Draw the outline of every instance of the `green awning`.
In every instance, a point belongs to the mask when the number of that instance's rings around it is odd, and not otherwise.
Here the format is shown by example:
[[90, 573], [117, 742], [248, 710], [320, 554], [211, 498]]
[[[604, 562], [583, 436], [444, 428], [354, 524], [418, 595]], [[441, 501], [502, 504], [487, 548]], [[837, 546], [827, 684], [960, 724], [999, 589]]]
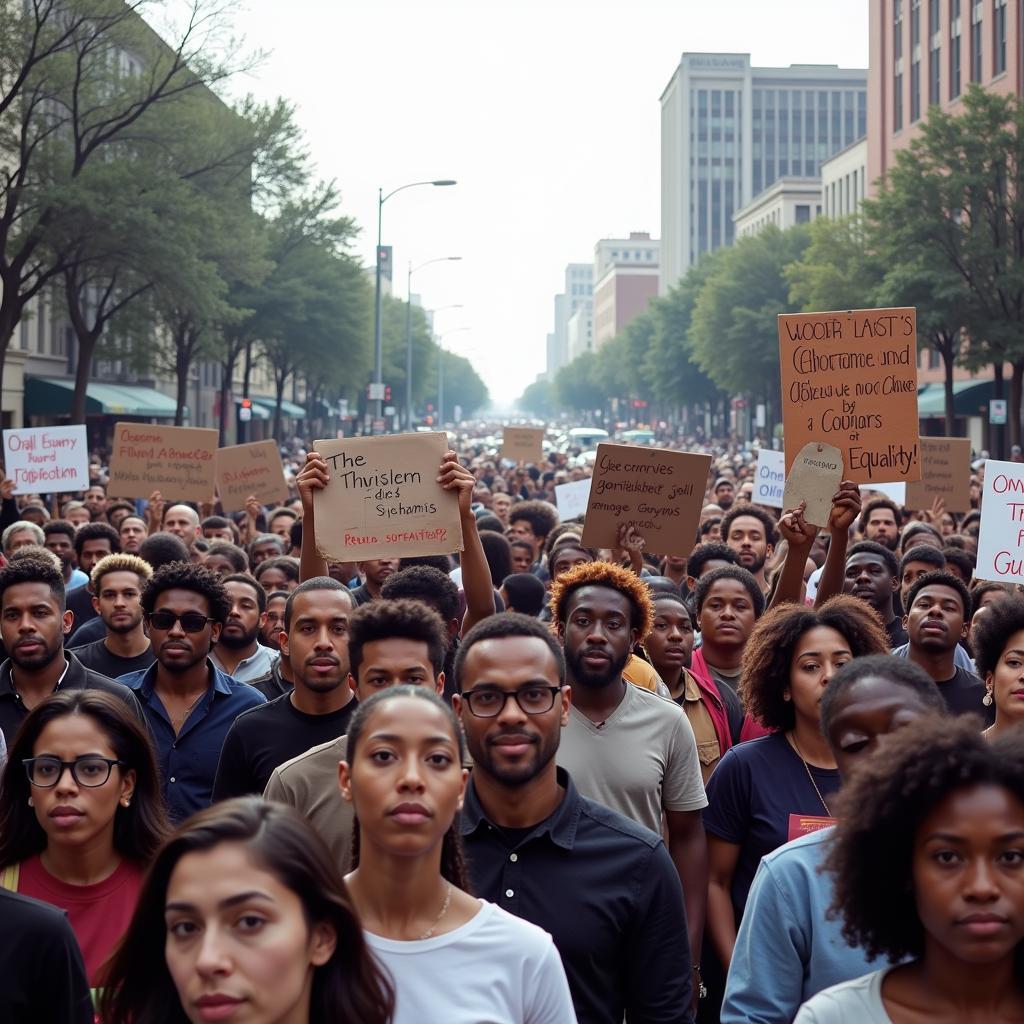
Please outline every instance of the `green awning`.
[[[174, 419], [177, 404], [174, 399], [152, 388], [137, 385], [89, 381], [87, 386], [85, 416], [120, 415], [161, 419]], [[49, 378], [26, 376], [24, 390], [25, 416], [70, 416], [75, 380], [68, 378]], [[183, 415], [188, 416], [187, 407]]]
[[[306, 419], [306, 410], [301, 406], [293, 402], [286, 400], [282, 400], [281, 405], [282, 415], [293, 418], [300, 419]], [[253, 403], [261, 406], [273, 414], [276, 404], [275, 399], [262, 396], [250, 396]]]
[[[956, 380], [953, 384], [954, 402], [954, 415], [958, 417], [987, 416], [989, 400], [993, 397], [994, 380], [990, 379]], [[945, 392], [943, 383], [932, 383], [919, 391], [918, 402], [919, 418], [941, 418], [945, 416]], [[1004, 392], [1008, 394], [1008, 385], [1004, 383]]]

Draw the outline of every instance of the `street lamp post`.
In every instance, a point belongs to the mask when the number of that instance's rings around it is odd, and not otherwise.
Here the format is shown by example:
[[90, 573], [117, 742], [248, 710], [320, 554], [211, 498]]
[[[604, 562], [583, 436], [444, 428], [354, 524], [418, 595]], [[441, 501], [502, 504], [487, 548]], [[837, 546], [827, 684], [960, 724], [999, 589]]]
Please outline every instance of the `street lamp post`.
[[376, 253], [374, 339], [375, 367], [374, 382], [378, 396], [374, 401], [375, 411], [374, 420], [381, 420], [383, 413], [382, 343], [381, 322], [381, 282], [382, 270], [381, 261], [382, 239], [382, 211], [384, 203], [396, 193], [409, 188], [428, 185], [439, 187], [456, 185], [456, 181], [449, 179], [436, 179], [438, 180], [411, 182], [394, 189], [385, 195], [380, 187], [378, 191], [378, 224]]
[[[458, 256], [449, 256], [432, 259], [413, 267], [410, 260], [407, 281], [406, 355], [405, 420], [405, 430], [411, 430], [412, 422], [412, 400], [411, 396], [412, 378], [412, 326], [411, 285], [412, 275], [430, 264], [447, 261], [461, 261], [462, 257]], [[461, 305], [445, 306], [441, 309], [456, 308], [461, 308]]]

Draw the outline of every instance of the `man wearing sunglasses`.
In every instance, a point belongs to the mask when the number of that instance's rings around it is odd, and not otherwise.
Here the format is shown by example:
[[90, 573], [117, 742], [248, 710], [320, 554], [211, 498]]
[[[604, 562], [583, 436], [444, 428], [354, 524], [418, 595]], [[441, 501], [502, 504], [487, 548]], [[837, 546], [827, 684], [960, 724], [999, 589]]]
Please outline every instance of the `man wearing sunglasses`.
[[164, 794], [171, 820], [177, 823], [210, 803], [221, 748], [229, 728], [240, 713], [266, 701], [258, 690], [223, 673], [210, 658], [210, 651], [219, 638], [232, 605], [219, 576], [205, 568], [185, 562], [173, 562], [156, 571], [144, 587], [141, 600], [156, 663], [149, 668], [119, 678], [135, 692], [142, 705], [154, 743], [161, 771]]
[[623, 1019], [666, 1022], [689, 1022], [693, 992], [682, 886], [661, 836], [579, 793], [568, 771], [555, 765], [561, 736], [569, 717], [571, 696], [562, 649], [551, 632], [535, 619], [512, 613], [486, 618], [466, 635], [455, 664], [462, 693], [454, 698], [474, 766], [467, 787], [460, 825], [474, 893], [550, 932], [565, 967], [580, 1024], [619, 1024]]

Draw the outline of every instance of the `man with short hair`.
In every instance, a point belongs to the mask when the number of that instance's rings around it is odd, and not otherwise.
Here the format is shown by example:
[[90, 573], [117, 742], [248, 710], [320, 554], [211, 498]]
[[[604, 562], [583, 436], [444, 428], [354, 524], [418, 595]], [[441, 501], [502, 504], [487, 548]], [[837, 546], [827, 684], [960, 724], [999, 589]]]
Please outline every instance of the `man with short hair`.
[[287, 591], [279, 590], [266, 595], [266, 616], [264, 624], [261, 628], [260, 641], [267, 647], [274, 650], [280, 650], [280, 634], [284, 628], [284, 619], [286, 603], [290, 595]]
[[[360, 702], [385, 689], [398, 684], [428, 686], [441, 694], [445, 683], [443, 666], [446, 648], [446, 630], [437, 613], [417, 600], [374, 601], [351, 612], [348, 631], [349, 683]], [[342, 798], [338, 781], [338, 763], [346, 757], [345, 736], [314, 747], [278, 766], [272, 773], [263, 797], [294, 806], [318, 830], [343, 873], [350, 869], [353, 815], [352, 806]]]
[[94, 484], [89, 487], [84, 493], [84, 497], [83, 502], [90, 514], [93, 521], [98, 521], [103, 517], [107, 509], [107, 498], [105, 489], [102, 485]]
[[135, 514], [135, 508], [134, 503], [122, 500], [112, 502], [108, 502], [106, 506], [105, 513], [106, 520], [114, 529], [119, 531], [119, 528], [125, 517]]
[[289, 549], [291, 547], [290, 528], [298, 517], [294, 510], [282, 506], [271, 511], [268, 516], [268, 532], [278, 535]]
[[509, 509], [509, 524], [506, 535], [510, 541], [525, 541], [531, 544], [533, 549], [533, 564], [538, 561], [548, 536], [558, 525], [559, 519], [556, 508], [548, 502], [539, 500], [529, 500], [516, 503]]
[[864, 539], [874, 541], [894, 552], [899, 547], [901, 515], [899, 507], [887, 497], [877, 497], [864, 504], [858, 523], [859, 532]]
[[248, 548], [249, 563], [253, 570], [262, 562], [269, 559], [285, 555], [285, 544], [281, 537], [272, 533], [259, 534], [249, 543]]
[[202, 535], [205, 539], [213, 541], [219, 540], [234, 544], [236, 540], [236, 535], [229, 520], [221, 516], [210, 516], [202, 520], [200, 525]]
[[127, 687], [84, 666], [75, 655], [64, 651], [63, 640], [71, 625], [71, 616], [64, 607], [65, 589], [61, 572], [48, 561], [24, 557], [0, 569], [0, 632], [8, 657], [0, 667], [0, 728], [9, 746], [29, 711], [57, 690], [94, 689], [117, 696], [143, 721], [138, 702]]
[[67, 608], [74, 614], [74, 629], [96, 617], [91, 586], [91, 574], [94, 567], [103, 557], [120, 551], [120, 544], [117, 532], [107, 522], [92, 522], [84, 525], [77, 531], [74, 540], [74, 547], [78, 568], [90, 577], [90, 582], [69, 592], [66, 604]]
[[549, 630], [535, 620], [512, 613], [484, 620], [467, 634], [457, 662], [463, 692], [454, 699], [474, 765], [459, 822], [474, 892], [551, 933], [565, 967], [578, 1020], [587, 1024], [619, 1024], [624, 1020], [689, 1022], [693, 985], [680, 880], [660, 835], [579, 793], [567, 769], [555, 766], [562, 732], [571, 714], [563, 654]]
[[253, 570], [253, 575], [266, 594], [278, 590], [284, 590], [290, 593], [300, 584], [300, 560], [290, 556], [277, 556], [261, 561]]
[[91, 512], [84, 502], [76, 501], [69, 501], [64, 505], [62, 518], [68, 522], [77, 530], [92, 520]]
[[156, 661], [148, 670], [126, 674], [121, 680], [135, 691], [143, 706], [157, 756], [165, 799], [171, 819], [177, 823], [209, 804], [219, 756], [228, 729], [240, 713], [266, 700], [255, 688], [226, 676], [209, 658], [212, 646], [218, 641], [232, 604], [220, 580], [207, 569], [185, 562], [175, 562], [158, 569], [144, 587], [141, 601]]
[[737, 692], [743, 649], [765, 605], [764, 597], [755, 578], [741, 566], [726, 566], [706, 572], [697, 583], [694, 596], [696, 624], [701, 633], [702, 645], [693, 652], [691, 668], [694, 674], [714, 683], [720, 691], [726, 686]]
[[88, 575], [75, 567], [75, 552], [74, 543], [76, 532], [75, 526], [67, 520], [57, 519], [49, 522], [43, 527], [44, 539], [44, 546], [55, 554], [61, 561], [66, 590], [71, 591], [88, 583]]
[[142, 543], [146, 540], [148, 533], [147, 525], [143, 518], [134, 514], [128, 514], [121, 519], [118, 530], [122, 552], [138, 554]]
[[260, 645], [258, 637], [265, 619], [266, 594], [256, 581], [247, 574], [237, 573], [223, 577], [222, 582], [231, 602], [230, 610], [216, 646], [211, 652], [211, 660], [226, 674], [241, 682], [251, 683], [267, 675], [281, 653]]
[[161, 527], [163, 531], [171, 533], [180, 538], [190, 550], [194, 542], [201, 534], [200, 522], [198, 514], [194, 509], [185, 504], [176, 504], [171, 506], [166, 510]]
[[719, 477], [715, 482], [712, 494], [714, 503], [717, 504], [722, 511], [728, 511], [733, 505], [735, 492], [733, 483], [728, 477]]
[[41, 527], [26, 520], [18, 520], [6, 527], [0, 537], [0, 547], [2, 547], [4, 556], [8, 558], [17, 549], [34, 545], [43, 546], [45, 541], [45, 535]]
[[390, 575], [398, 570], [398, 558], [386, 558], [384, 559], [365, 560], [357, 563], [357, 568], [364, 582], [352, 592], [357, 607], [381, 597], [381, 588], [384, 582]]
[[358, 702], [349, 683], [348, 622], [354, 607], [347, 587], [328, 577], [316, 577], [301, 584], [288, 598], [281, 640], [281, 656], [289, 661], [295, 686], [290, 692], [240, 715], [228, 731], [221, 754], [213, 794], [214, 801], [249, 794], [262, 794], [275, 768], [308, 750], [311, 744], [323, 744], [343, 735]]
[[908, 595], [913, 584], [922, 576], [932, 572], [946, 570], [946, 559], [942, 551], [928, 544], [921, 544], [913, 547], [904, 554], [899, 564], [900, 596], [904, 609], [908, 608]]
[[721, 525], [722, 537], [725, 544], [736, 552], [739, 565], [751, 572], [765, 595], [770, 587], [765, 570], [767, 559], [771, 557], [778, 539], [776, 524], [772, 517], [758, 508], [747, 505], [733, 506], [723, 518]]
[[688, 557], [685, 564], [686, 585], [690, 592], [694, 590], [699, 579], [706, 573], [723, 566], [739, 564], [737, 553], [729, 546], [720, 542], [712, 542], [700, 543]]
[[152, 573], [151, 566], [136, 555], [112, 554], [103, 559], [93, 568], [90, 586], [94, 608], [106, 630], [104, 638], [70, 649], [87, 667], [113, 678], [148, 668], [155, 660], [150, 641], [144, 630], [141, 597], [142, 590]]
[[904, 624], [909, 636], [908, 658], [923, 668], [938, 685], [939, 691], [952, 714], [975, 714], [981, 716], [987, 726], [994, 722], [994, 708], [982, 704], [986, 688], [980, 677], [955, 664], [955, 652], [960, 641], [966, 637], [971, 605], [969, 592], [962, 582], [950, 572], [936, 571], [920, 576], [910, 588]]
[[843, 592], [863, 600], [877, 612], [885, 626], [891, 649], [907, 642], [907, 635], [894, 606], [894, 597], [899, 585], [899, 567], [896, 557], [890, 549], [874, 541], [862, 541], [852, 545], [848, 551], [844, 575]]
[[702, 940], [708, 879], [706, 842], [700, 811], [707, 805], [693, 731], [682, 708], [650, 691], [628, 683], [622, 676], [635, 644], [650, 632], [653, 615], [648, 590], [634, 573], [603, 561], [581, 564], [552, 584], [551, 605], [554, 625], [565, 652], [568, 681], [575, 697], [561, 741], [558, 763], [568, 770], [580, 792], [660, 834], [663, 818], [667, 829], [669, 851], [681, 880], [686, 902], [690, 947], [697, 963]]

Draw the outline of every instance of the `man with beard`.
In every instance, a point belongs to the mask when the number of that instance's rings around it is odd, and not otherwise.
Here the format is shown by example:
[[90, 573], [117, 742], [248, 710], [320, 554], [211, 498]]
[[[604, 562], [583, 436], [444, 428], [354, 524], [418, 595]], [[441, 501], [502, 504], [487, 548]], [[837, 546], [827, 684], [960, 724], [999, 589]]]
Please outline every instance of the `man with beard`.
[[474, 767], [466, 791], [460, 825], [474, 892], [551, 933], [566, 969], [578, 1020], [583, 1024], [619, 1024], [623, 1019], [689, 1022], [693, 988], [679, 879], [660, 835], [581, 795], [567, 769], [555, 766], [562, 730], [570, 718], [570, 696], [563, 654], [551, 632], [535, 620], [513, 613], [485, 619], [467, 634], [456, 663], [463, 692], [454, 698]]
[[289, 597], [285, 618], [288, 627], [281, 634], [281, 653], [290, 663], [295, 685], [290, 692], [239, 716], [228, 731], [220, 758], [213, 793], [214, 801], [249, 794], [262, 794], [275, 768], [314, 746], [344, 735], [357, 702], [349, 683], [348, 629], [353, 603], [348, 589], [328, 577], [317, 577], [301, 584]]
[[143, 720], [138, 701], [127, 687], [85, 667], [74, 654], [64, 652], [63, 639], [71, 627], [71, 616], [65, 609], [65, 591], [61, 573], [49, 559], [24, 557], [0, 569], [0, 635], [9, 656], [0, 667], [0, 728], [9, 746], [22, 722], [33, 708], [56, 690], [95, 689], [118, 696]]
[[137, 556], [126, 554], [112, 554], [101, 560], [92, 570], [91, 587], [95, 594], [92, 598], [95, 608], [107, 631], [106, 636], [89, 644], [73, 648], [71, 652], [88, 668], [113, 678], [147, 668], [155, 661], [150, 642], [144, 631], [141, 598], [142, 589], [153, 573], [149, 564]]
[[862, 541], [852, 546], [848, 552], [844, 577], [843, 592], [862, 599], [877, 612], [885, 626], [891, 648], [907, 643], [907, 634], [894, 607], [894, 595], [899, 585], [899, 565], [894, 554], [889, 548], [872, 541]]
[[693, 730], [681, 708], [672, 702], [625, 681], [622, 672], [636, 643], [650, 633], [654, 613], [646, 586], [632, 571], [604, 562], [582, 563], [553, 583], [551, 602], [553, 621], [564, 650], [573, 700], [558, 756], [559, 765], [568, 770], [581, 794], [614, 809], [660, 835], [665, 820], [670, 854], [683, 885], [689, 940], [695, 963], [699, 963], [708, 882], [706, 841], [700, 811], [707, 805]]
[[241, 682], [251, 683], [266, 676], [280, 656], [280, 652], [272, 650], [260, 644], [258, 638], [266, 617], [266, 593], [250, 575], [239, 573], [223, 577], [222, 582], [231, 602], [231, 608], [217, 644], [211, 654], [212, 661], [226, 674]]
[[728, 477], [720, 477], [715, 482], [712, 493], [714, 503], [717, 504], [722, 511], [727, 511], [733, 506], [735, 498], [735, 491], [733, 482]]
[[238, 714], [266, 701], [259, 691], [224, 674], [209, 657], [212, 646], [218, 641], [231, 608], [231, 600], [218, 577], [203, 567], [184, 562], [172, 562], [157, 570], [144, 587], [141, 602], [157, 662], [147, 670], [124, 675], [121, 681], [134, 690], [143, 707], [157, 757], [163, 792], [171, 821], [178, 823], [210, 803], [220, 750], [228, 731]]
[[899, 507], [888, 498], [879, 497], [865, 503], [858, 524], [859, 532], [863, 538], [880, 544], [891, 551], [896, 551], [900, 541], [900, 524], [901, 516]]
[[771, 516], [760, 509], [746, 505], [734, 506], [722, 519], [721, 530], [723, 542], [736, 553], [739, 565], [754, 576], [763, 594], [767, 594], [770, 586], [765, 573], [765, 563], [772, 554], [778, 539], [776, 523]]
[[148, 532], [145, 520], [141, 517], [130, 513], [121, 519], [118, 529], [122, 552], [138, 554], [141, 546], [147, 538]]

